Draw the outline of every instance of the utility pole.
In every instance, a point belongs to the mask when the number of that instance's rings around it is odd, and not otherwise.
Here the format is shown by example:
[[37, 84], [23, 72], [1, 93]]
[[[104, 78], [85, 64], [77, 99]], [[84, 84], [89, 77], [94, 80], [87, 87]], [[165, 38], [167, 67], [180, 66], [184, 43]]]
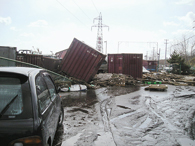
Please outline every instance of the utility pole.
[[105, 45], [106, 43], [105, 55], [107, 55], [107, 41], [104, 41]]
[[104, 27], [108, 27], [108, 31], [109, 30], [109, 26], [102, 24], [102, 16], [100, 11], [100, 15], [96, 18], [95, 17], [93, 22], [95, 22], [95, 20], [98, 20], [98, 24], [93, 25], [91, 28], [92, 30], [92, 27], [98, 27], [97, 35], [96, 46], [96, 50], [97, 50], [102, 53], [103, 53], [103, 32], [102, 28]]
[[153, 47], [153, 61], [154, 59], [154, 51], [155, 47]]
[[166, 59], [167, 49], [168, 39], [165, 39], [165, 55], [164, 68], [166, 65]]
[[148, 60], [148, 52], [147, 50], [146, 60]]
[[158, 64], [157, 73], [159, 70], [159, 66], [160, 54], [160, 47], [159, 49], [159, 54], [157, 51], [158, 60]]

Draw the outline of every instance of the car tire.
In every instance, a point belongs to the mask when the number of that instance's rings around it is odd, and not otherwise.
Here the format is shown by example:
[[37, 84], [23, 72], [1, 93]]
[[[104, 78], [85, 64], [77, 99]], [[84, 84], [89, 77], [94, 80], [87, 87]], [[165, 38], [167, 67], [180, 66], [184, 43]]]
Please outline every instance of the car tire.
[[58, 126], [62, 126], [63, 125], [64, 115], [64, 110], [62, 106], [61, 109], [61, 110], [58, 123]]

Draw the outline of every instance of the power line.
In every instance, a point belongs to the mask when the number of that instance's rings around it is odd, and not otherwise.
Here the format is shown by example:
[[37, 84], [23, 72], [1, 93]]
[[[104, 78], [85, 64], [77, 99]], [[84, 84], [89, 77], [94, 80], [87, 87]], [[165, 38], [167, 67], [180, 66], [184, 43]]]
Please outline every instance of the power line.
[[[120, 44], [125, 43], [134, 43], [143, 44], [147, 44], [151, 45], [152, 44], [156, 44], [157, 51], [158, 53], [158, 42], [144, 42], [130, 41], [118, 41], [118, 51], [117, 51], [119, 54], [119, 48]], [[152, 47], [150, 46], [149, 46], [150, 48]]]
[[57, 0], [56, 1], [65, 9], [72, 15], [79, 21], [83, 24], [88, 28], [88, 26], [87, 26], [78, 18], [70, 11], [61, 3]]
[[99, 12], [94, 3], [93, 0], [91, 0], [98, 14], [99, 14]]
[[79, 8], [87, 18], [91, 21], [91, 20], [87, 15], [80, 7], [77, 3], [73, 0], [73, 1], [77, 6], [78, 8], [79, 6]]
[[194, 37], [195, 37], [195, 35], [192, 36], [186, 39], [185, 40], [171, 46], [171, 47], [176, 46]]

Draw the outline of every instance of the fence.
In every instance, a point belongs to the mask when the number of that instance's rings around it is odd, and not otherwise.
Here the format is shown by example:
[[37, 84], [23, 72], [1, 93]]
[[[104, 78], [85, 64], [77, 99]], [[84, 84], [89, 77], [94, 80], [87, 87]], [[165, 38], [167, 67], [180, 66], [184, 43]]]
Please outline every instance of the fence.
[[0, 55], [0, 61], [3, 60], [5, 60], [9, 62], [15, 62], [16, 65], [11, 65], [14, 66], [20, 66], [27, 67], [40, 68], [45, 70], [50, 73], [55, 83], [56, 82], [60, 82], [58, 81], [63, 82], [70, 82], [71, 80], [70, 79], [66, 77], [56, 73], [47, 69], [43, 68], [39, 66], [24, 62], [12, 59], [7, 58], [5, 57], [1, 57]]

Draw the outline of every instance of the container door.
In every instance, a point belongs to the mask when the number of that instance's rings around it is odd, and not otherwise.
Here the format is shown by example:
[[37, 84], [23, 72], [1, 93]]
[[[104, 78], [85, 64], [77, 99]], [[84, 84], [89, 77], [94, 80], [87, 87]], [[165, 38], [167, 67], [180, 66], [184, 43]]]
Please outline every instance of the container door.
[[121, 73], [122, 75], [123, 71], [123, 56], [121, 55], [118, 56], [117, 54], [116, 61], [116, 73]]

